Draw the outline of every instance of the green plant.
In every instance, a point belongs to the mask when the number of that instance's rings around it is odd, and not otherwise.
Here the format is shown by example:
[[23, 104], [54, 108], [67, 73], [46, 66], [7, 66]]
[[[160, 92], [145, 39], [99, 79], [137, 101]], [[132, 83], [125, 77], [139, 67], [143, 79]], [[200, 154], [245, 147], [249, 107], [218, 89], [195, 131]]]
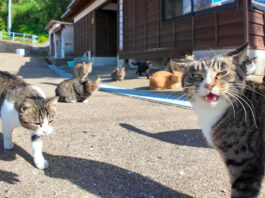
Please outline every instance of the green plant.
[[47, 42], [49, 40], [48, 35], [39, 35], [38, 38], [38, 43], [41, 43], [39, 44]]

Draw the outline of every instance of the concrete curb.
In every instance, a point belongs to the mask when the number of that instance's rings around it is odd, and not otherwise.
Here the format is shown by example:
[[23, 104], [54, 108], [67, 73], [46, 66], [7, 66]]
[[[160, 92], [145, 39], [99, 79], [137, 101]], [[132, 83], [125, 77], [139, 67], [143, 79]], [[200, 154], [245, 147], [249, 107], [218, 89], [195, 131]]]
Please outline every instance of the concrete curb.
[[[102, 84], [100, 86], [100, 90], [102, 91], [109, 92], [134, 98], [156, 102], [164, 104], [173, 105], [184, 108], [191, 108], [191, 105], [189, 101], [185, 98], [172, 96], [165, 94], [154, 93], [146, 91], [141, 91], [132, 89], [128, 89]], [[68, 73], [54, 65], [48, 65], [49, 68], [60, 76], [64, 78], [72, 78], [72, 74]]]

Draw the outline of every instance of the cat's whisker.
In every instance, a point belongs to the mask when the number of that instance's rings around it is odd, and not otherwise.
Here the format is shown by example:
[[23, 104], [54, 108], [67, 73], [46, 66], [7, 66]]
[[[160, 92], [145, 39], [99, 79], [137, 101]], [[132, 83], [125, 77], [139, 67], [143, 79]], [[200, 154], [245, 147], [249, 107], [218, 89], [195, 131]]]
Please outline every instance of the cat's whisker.
[[230, 104], [230, 106], [231, 106], [233, 110], [234, 117], [235, 119], [235, 109], [233, 103], [230, 99], [229, 99], [230, 98], [225, 95], [222, 95], [226, 98], [224, 99], [228, 99], [227, 100]]
[[[248, 102], [241, 97], [241, 96], [236, 93], [235, 93], [232, 91], [229, 92], [233, 94], [237, 97], [239, 97], [237, 98], [242, 100], [242, 102], [243, 102], [247, 105], [251, 112], [251, 114], [254, 120], [255, 126], [257, 127], [256, 121], [255, 114], [252, 107], [248, 104]], [[250, 102], [252, 105], [252, 102], [247, 98]]]
[[177, 97], [177, 99], [179, 99], [191, 96], [193, 94], [184, 93], [186, 94], [183, 94]]
[[238, 83], [237, 82], [234, 86], [234, 87], [238, 87], [247, 89], [256, 93], [265, 98], [265, 95], [264, 95], [261, 93], [255, 90], [251, 87], [250, 86]]
[[228, 94], [232, 97], [237, 101], [239, 102], [242, 107], [244, 111], [245, 118], [246, 124], [247, 122], [247, 115], [246, 110], [243, 104], [236, 96], [229, 92], [225, 92]]

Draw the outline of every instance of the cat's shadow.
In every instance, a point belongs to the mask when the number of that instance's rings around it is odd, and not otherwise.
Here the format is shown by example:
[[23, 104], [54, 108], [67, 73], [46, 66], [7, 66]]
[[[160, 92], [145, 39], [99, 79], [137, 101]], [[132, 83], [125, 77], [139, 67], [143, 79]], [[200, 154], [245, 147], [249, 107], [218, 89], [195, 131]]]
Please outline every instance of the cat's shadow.
[[197, 129], [179, 130], [173, 131], [169, 131], [154, 133], [150, 133], [135, 127], [135, 126], [128, 124], [124, 123], [120, 123], [120, 126], [124, 128], [130, 132], [134, 132], [138, 134], [153, 138], [169, 143], [179, 145], [195, 147], [210, 148], [206, 141], [201, 132], [201, 130]]
[[[45, 158], [49, 161], [50, 167], [44, 171], [45, 175], [52, 178], [64, 179], [69, 181], [90, 193], [103, 197], [167, 197], [190, 198], [190, 196], [175, 191], [153, 180], [138, 173], [110, 164], [103, 162], [75, 157], [58, 155], [55, 155], [44, 153]], [[1, 148], [0, 159], [8, 161], [13, 160], [19, 155], [32, 165], [35, 169], [32, 157], [29, 153], [19, 146], [15, 144], [13, 151], [5, 151]], [[0, 176], [0, 179], [4, 179], [10, 183], [19, 181], [16, 178], [17, 174], [10, 173], [7, 177], [7, 175]], [[2, 143], [2, 134], [0, 140]]]

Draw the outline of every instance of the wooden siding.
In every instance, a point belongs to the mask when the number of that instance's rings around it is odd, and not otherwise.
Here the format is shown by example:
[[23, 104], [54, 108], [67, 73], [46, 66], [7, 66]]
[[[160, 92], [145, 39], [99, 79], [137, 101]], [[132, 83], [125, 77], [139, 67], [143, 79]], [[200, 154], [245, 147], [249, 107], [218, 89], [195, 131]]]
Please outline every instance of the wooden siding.
[[264, 12], [256, 9], [250, 9], [249, 12], [249, 42], [252, 47], [252, 48], [264, 50], [265, 48], [264, 44], [265, 40], [264, 26], [265, 24], [265, 16]]
[[[207, 14], [203, 14], [196, 16], [188, 16], [174, 20], [165, 22], [161, 20], [162, 17], [161, 0], [124, 0], [124, 25], [123, 29], [124, 37], [124, 46], [123, 50], [118, 52], [121, 58], [139, 58], [144, 59], [153, 58], [176, 57], [181, 56], [194, 50], [205, 50], [229, 48], [234, 48], [244, 43], [245, 42], [244, 29], [246, 27], [244, 21], [244, 0], [238, 0], [238, 4], [236, 8], [227, 10], [217, 11]], [[256, 40], [260, 40], [257, 36]]]
[[[74, 48], [75, 56], [78, 57], [82, 56], [87, 50], [91, 51], [91, 55], [94, 56], [96, 51], [95, 48], [95, 20], [94, 18], [95, 12], [92, 12], [74, 24]], [[94, 24], [93, 22], [94, 19]]]
[[75, 56], [78, 57], [82, 56], [86, 51], [91, 51], [91, 55], [94, 57], [113, 57], [117, 56], [117, 13], [112, 11], [97, 10], [87, 15], [83, 18], [74, 24], [74, 46]]

